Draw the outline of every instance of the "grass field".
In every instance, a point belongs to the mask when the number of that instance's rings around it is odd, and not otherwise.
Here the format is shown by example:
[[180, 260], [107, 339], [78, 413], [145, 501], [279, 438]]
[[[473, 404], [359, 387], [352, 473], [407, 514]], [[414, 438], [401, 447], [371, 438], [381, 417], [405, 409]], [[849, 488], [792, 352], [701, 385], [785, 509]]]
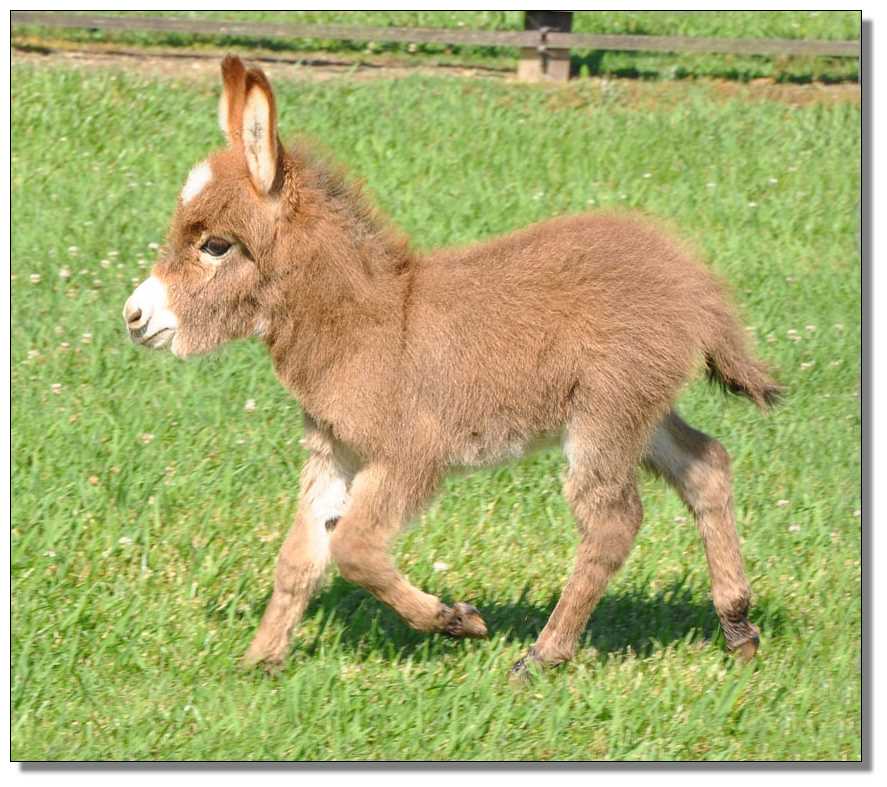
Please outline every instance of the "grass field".
[[[710, 12], [610, 11], [574, 13], [574, 32], [637, 35], [846, 40], [859, 40], [861, 13], [850, 11], [724, 11]], [[703, 76], [745, 80], [768, 77], [782, 82], [837, 81], [858, 79], [857, 59], [791, 56], [779, 58], [752, 56], [575, 50], [571, 55], [580, 74], [672, 79]], [[331, 52], [340, 56], [377, 55], [407, 56], [411, 60], [433, 60], [513, 68], [517, 49], [505, 47], [477, 47], [308, 39], [277, 39], [258, 40], [229, 36], [65, 29], [43, 30], [28, 27], [16, 31], [20, 42], [35, 34], [80, 43], [112, 43], [151, 47], [261, 46], [270, 50], [289, 53]], [[347, 24], [364, 26], [457, 27], [497, 30], [518, 30], [523, 28], [523, 11], [368, 11], [364, 12], [346, 11], [215, 11], [154, 11], [147, 14], [221, 20], [310, 24]], [[112, 14], [124, 14], [133, 12], [102, 12]]]
[[188, 169], [218, 143], [215, 85], [166, 83], [117, 72], [14, 66], [12, 73], [12, 309], [13, 463], [12, 756], [16, 759], [632, 759], [854, 760], [860, 758], [860, 264], [857, 241], [860, 138], [859, 107], [842, 103], [802, 107], [726, 100], [702, 84], [686, 86], [685, 100], [635, 106], [623, 84], [586, 82], [559, 89], [437, 77], [277, 84], [283, 136], [304, 132], [322, 138], [376, 192], [380, 205], [424, 247], [474, 240], [556, 214], [600, 207], [638, 207], [677, 222], [731, 282], [762, 355], [775, 364], [789, 392], [783, 407], [768, 417], [697, 382], [682, 397], [681, 409], [691, 422], [721, 438], [734, 457], [736, 509], [762, 637], [761, 657], [746, 667], [726, 654], [710, 599], [702, 545], [678, 500], [656, 480], [643, 481], [646, 519], [634, 552], [595, 612], [576, 660], [516, 692], [505, 673], [539, 632], [570, 569], [576, 533], [560, 493], [561, 457], [543, 453], [515, 465], [456, 479], [397, 545], [398, 562], [415, 582], [446, 599], [475, 602], [492, 630], [487, 641], [458, 642], [415, 634], [368, 594], [335, 576], [309, 609], [285, 669], [275, 677], [237, 669], [269, 594], [275, 555], [297, 505], [300, 409], [278, 384], [263, 346], [247, 341], [191, 363], [133, 348], [125, 337], [119, 311], [133, 284], [146, 276]]

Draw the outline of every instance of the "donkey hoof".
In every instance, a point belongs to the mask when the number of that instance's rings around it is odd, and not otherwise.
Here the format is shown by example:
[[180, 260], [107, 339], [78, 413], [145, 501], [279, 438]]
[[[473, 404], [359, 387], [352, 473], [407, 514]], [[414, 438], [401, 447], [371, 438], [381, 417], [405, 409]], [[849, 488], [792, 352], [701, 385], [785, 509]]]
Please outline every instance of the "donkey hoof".
[[487, 628], [478, 610], [470, 604], [460, 602], [453, 605], [444, 629], [448, 635], [459, 638], [469, 637], [474, 638], [483, 638], [487, 636]]
[[738, 659], [743, 662], [749, 662], [755, 657], [760, 643], [759, 637], [757, 634], [749, 639], [739, 644], [732, 647], [732, 649]]
[[531, 648], [525, 655], [516, 661], [510, 670], [508, 675], [510, 683], [515, 686], [524, 685], [530, 682], [532, 678], [540, 672], [544, 664], [536, 653], [535, 648]]
[[271, 677], [277, 677], [283, 670], [284, 664], [282, 660], [266, 658], [257, 660], [251, 657], [243, 656], [240, 661], [240, 667], [245, 671], [259, 671]]
[[727, 647], [742, 661], [747, 662], [754, 657], [758, 649], [760, 641], [759, 629], [744, 618], [738, 621], [730, 621], [722, 624], [726, 639]]
[[273, 674], [281, 669], [283, 662], [283, 657], [264, 648], [257, 646], [254, 642], [240, 660], [240, 667], [246, 670], [252, 670], [260, 667]]

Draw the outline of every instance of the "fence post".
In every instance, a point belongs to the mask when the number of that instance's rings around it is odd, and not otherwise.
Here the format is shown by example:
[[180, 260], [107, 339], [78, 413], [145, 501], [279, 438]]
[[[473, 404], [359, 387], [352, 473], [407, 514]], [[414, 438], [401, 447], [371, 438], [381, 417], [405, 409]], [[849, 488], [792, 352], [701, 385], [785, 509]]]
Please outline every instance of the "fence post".
[[571, 32], [573, 12], [553, 11], [525, 11], [524, 30], [539, 31], [539, 44], [534, 48], [521, 48], [520, 59], [518, 67], [518, 80], [534, 82], [545, 80], [564, 82], [569, 81], [570, 67], [570, 49], [550, 49], [545, 45], [546, 32]]

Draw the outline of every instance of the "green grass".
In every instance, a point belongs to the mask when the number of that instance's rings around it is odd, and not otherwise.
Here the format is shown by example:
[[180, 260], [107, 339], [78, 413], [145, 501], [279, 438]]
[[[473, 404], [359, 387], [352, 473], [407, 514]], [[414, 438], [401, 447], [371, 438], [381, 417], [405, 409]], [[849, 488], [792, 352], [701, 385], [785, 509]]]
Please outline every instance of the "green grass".
[[296, 507], [301, 451], [299, 407], [276, 382], [265, 349], [257, 342], [236, 343], [213, 356], [187, 363], [130, 346], [119, 313], [134, 281], [145, 277], [186, 173], [218, 140], [215, 88], [151, 82], [133, 75], [15, 66], [12, 73], [12, 381], [13, 457], [12, 756], [16, 759], [858, 759], [860, 755], [860, 264], [857, 243], [860, 140], [859, 108], [845, 103], [804, 107], [719, 100], [703, 86], [687, 85], [686, 101], [636, 109], [619, 84], [558, 89], [444, 78], [278, 84], [283, 136], [304, 132], [320, 137], [377, 193], [379, 204], [424, 247], [475, 240], [552, 215], [594, 207], [634, 206], [677, 222], [732, 282], [762, 355], [777, 365], [790, 393], [770, 418], [699, 383], [688, 388], [680, 407], [692, 423], [718, 436], [734, 456], [736, 512], [763, 637], [761, 659], [744, 668], [726, 654], [710, 601], [703, 549], [677, 498], [658, 482], [644, 480], [646, 520], [634, 552], [595, 612], [576, 660], [519, 692], [508, 687], [506, 671], [538, 634], [570, 569], [576, 534], [559, 490], [560, 457], [550, 452], [504, 468], [455, 479], [397, 546], [397, 560], [414, 582], [447, 599], [477, 603], [492, 631], [488, 641], [455, 642], [414, 633], [364, 591], [335, 578], [311, 606], [279, 676], [239, 672], [235, 662], [247, 647], [269, 593], [275, 555]]
[[[610, 11], [574, 13], [574, 32], [636, 35], [847, 40], [860, 39], [861, 13], [850, 11], [737, 11], [715, 12]], [[744, 80], [766, 77], [789, 82], [858, 80], [858, 62], [851, 58], [734, 56], [730, 55], [575, 50], [573, 54], [574, 66], [583, 74], [658, 78], [715, 77]], [[343, 55], [391, 53], [427, 59], [511, 67], [518, 50], [506, 47], [465, 47], [441, 45], [306, 39], [265, 39], [173, 33], [44, 29], [29, 27], [18, 29], [17, 36], [46, 35], [83, 43], [108, 42], [141, 46], [190, 47], [212, 45], [224, 47], [259, 46], [281, 52], [334, 52]], [[154, 11], [143, 15], [175, 16], [204, 19], [301, 24], [349, 24], [357, 26], [462, 27], [468, 29], [523, 30], [523, 12], [413, 11], [372, 12], [266, 11]], [[124, 14], [132, 12], [102, 12], [110, 14]]]

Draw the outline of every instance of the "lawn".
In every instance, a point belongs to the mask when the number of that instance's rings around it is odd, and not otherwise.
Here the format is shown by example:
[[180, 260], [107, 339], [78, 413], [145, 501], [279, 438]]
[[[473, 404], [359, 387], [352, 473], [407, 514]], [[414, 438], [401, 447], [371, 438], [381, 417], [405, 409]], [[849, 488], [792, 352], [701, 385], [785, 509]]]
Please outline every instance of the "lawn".
[[726, 98], [704, 84], [686, 84], [681, 99], [638, 105], [624, 83], [584, 81], [562, 88], [441, 77], [277, 83], [282, 134], [320, 137], [377, 195], [379, 205], [424, 248], [471, 241], [561, 213], [616, 207], [642, 208], [680, 226], [733, 284], [750, 333], [789, 389], [784, 405], [769, 417], [698, 382], [687, 388], [680, 407], [690, 422], [721, 438], [734, 458], [736, 510], [763, 640], [759, 660], [745, 667], [726, 654], [711, 603], [704, 557], [693, 523], [673, 494], [653, 478], [643, 482], [646, 519], [634, 552], [595, 612], [576, 660], [515, 691], [505, 673], [538, 634], [570, 569], [576, 533], [559, 491], [562, 459], [547, 452], [510, 466], [455, 479], [397, 545], [398, 562], [416, 583], [446, 599], [475, 602], [491, 630], [490, 640], [461, 642], [416, 634], [365, 592], [334, 575], [298, 630], [290, 660], [276, 677], [237, 669], [270, 592], [274, 558], [297, 505], [301, 419], [298, 404], [279, 387], [263, 345], [251, 340], [189, 363], [134, 348], [125, 338], [120, 311], [134, 284], [147, 276], [188, 169], [218, 143], [216, 83], [165, 83], [129, 73], [14, 65], [12, 72], [12, 756], [16, 759], [406, 759], [856, 760], [861, 756], [861, 720], [859, 108], [849, 103], [791, 105]]
[[[610, 11], [574, 13], [573, 32], [634, 35], [843, 40], [859, 40], [862, 14], [852, 11], [720, 11], [714, 12]], [[347, 58], [387, 55], [401, 60], [455, 63], [512, 69], [519, 51], [513, 48], [309, 39], [266, 39], [174, 33], [72, 29], [43, 29], [30, 26], [16, 29], [13, 41], [41, 45], [48, 35], [57, 41], [93, 44], [97, 43], [147, 47], [233, 47], [258, 45], [274, 52], [301, 55], [324, 52]], [[788, 56], [779, 58], [733, 55], [575, 50], [571, 53], [575, 69], [582, 74], [675, 79], [703, 76], [743, 80], [769, 77], [781, 82], [840, 81], [858, 79], [858, 60], [851, 58]], [[362, 26], [445, 27], [494, 30], [523, 30], [523, 11], [337, 11], [214, 11], [156, 11], [137, 14], [249, 22], [273, 22], [283, 24], [336, 24]], [[128, 14], [120, 11], [102, 14]]]

